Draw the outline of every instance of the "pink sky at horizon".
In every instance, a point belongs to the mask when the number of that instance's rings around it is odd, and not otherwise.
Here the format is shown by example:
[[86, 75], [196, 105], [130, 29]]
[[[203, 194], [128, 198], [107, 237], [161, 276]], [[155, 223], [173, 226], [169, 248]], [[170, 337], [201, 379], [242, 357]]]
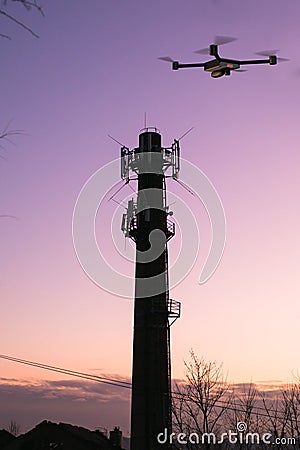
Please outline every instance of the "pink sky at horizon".
[[[49, 420], [56, 423], [63, 422], [85, 427], [92, 430], [99, 428], [110, 430], [116, 425], [121, 427], [124, 436], [130, 436], [130, 425], [129, 421], [130, 413], [130, 394], [129, 390], [74, 378], [62, 378], [54, 380], [46, 379], [8, 380], [0, 377], [0, 402], [5, 405], [5, 410], [0, 408], [0, 429], [8, 426], [10, 419], [15, 421], [21, 426], [21, 432], [25, 433], [44, 420]], [[289, 389], [290, 385], [274, 380], [270, 380], [261, 384], [245, 383], [231, 383], [229, 390], [235, 393], [237, 399], [241, 400], [247, 393], [249, 389], [256, 389], [258, 393], [264, 396], [271, 408], [272, 402], [281, 397], [283, 390]], [[258, 394], [255, 404], [255, 410], [258, 414], [262, 405]]]
[[[13, 35], [13, 41], [0, 41], [5, 70], [1, 74], [1, 129], [13, 118], [12, 128], [24, 129], [29, 135], [14, 137], [15, 147], [7, 143], [1, 153], [8, 161], [0, 161], [1, 213], [16, 215], [18, 220], [0, 219], [1, 353], [86, 372], [96, 369], [129, 378], [131, 371], [132, 322], [132, 301], [108, 294], [90, 281], [77, 261], [72, 241], [72, 215], [77, 196], [84, 183], [97, 169], [119, 157], [119, 147], [107, 137], [108, 132], [131, 148], [135, 146], [146, 110], [149, 124], [159, 127], [166, 147], [193, 125], [194, 129], [182, 142], [182, 157], [199, 167], [210, 179], [220, 195], [227, 219], [227, 242], [220, 266], [209, 282], [200, 286], [197, 280], [208, 250], [210, 239], [209, 223], [203, 207], [186, 193], [169, 184], [190, 205], [199, 222], [201, 245], [198, 261], [186, 279], [171, 291], [171, 297], [182, 302], [182, 316], [172, 328], [172, 365], [174, 378], [182, 378], [191, 347], [207, 360], [223, 363], [229, 379], [235, 382], [274, 380], [289, 381], [300, 367], [297, 350], [299, 306], [299, 161], [299, 58], [298, 54], [300, 5], [294, 0], [288, 4], [280, 0], [253, 1], [241, 6], [237, 0], [202, 1], [156, 0], [150, 6], [144, 1], [130, 0], [125, 4], [113, 0], [108, 3], [93, 1], [85, 9], [82, 2], [46, 2], [44, 19], [33, 13], [23, 13], [24, 20], [40, 34], [38, 41], [11, 24], [4, 25]], [[250, 67], [248, 72], [214, 80], [200, 69], [172, 72], [169, 65], [156, 59], [165, 54], [184, 62], [198, 60], [193, 51], [209, 44], [219, 34], [238, 36], [239, 40], [223, 47], [220, 53], [230, 57], [252, 58], [255, 51], [279, 47], [281, 56], [290, 58], [291, 62], [275, 66]], [[0, 360], [2, 378], [43, 379], [38, 370]], [[170, 261], [178, 249], [178, 241], [170, 242]], [[108, 243], [104, 250], [114, 256], [112, 244]], [[113, 208], [99, 212], [109, 222], [108, 212]], [[45, 379], [56, 380], [56, 376], [45, 373]]]

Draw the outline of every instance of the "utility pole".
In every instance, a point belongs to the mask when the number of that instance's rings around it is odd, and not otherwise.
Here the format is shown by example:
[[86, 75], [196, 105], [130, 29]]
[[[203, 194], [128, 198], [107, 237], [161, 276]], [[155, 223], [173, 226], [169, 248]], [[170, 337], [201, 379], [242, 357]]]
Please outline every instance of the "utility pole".
[[131, 450], [159, 450], [172, 448], [171, 443], [159, 444], [157, 438], [158, 434], [164, 432], [168, 437], [171, 433], [171, 374], [170, 351], [170, 327], [180, 315], [180, 303], [169, 298], [168, 263], [168, 241], [175, 235], [175, 225], [169, 218], [172, 214], [167, 206], [166, 189], [166, 177], [178, 178], [180, 155], [179, 141], [175, 140], [171, 147], [165, 148], [161, 146], [161, 136], [156, 128], [144, 128], [139, 136], [139, 146], [131, 150], [124, 146], [121, 150], [121, 177], [128, 182], [133, 179], [138, 181], [137, 199], [132, 198], [128, 203], [127, 213], [123, 215], [122, 230], [126, 236], [132, 239], [136, 245], [135, 288], [132, 387], [131, 422]]

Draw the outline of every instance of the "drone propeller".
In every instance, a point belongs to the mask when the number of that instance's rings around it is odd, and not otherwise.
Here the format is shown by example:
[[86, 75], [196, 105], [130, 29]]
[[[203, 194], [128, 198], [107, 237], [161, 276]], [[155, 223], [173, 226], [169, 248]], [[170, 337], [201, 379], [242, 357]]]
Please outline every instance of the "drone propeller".
[[194, 51], [194, 53], [199, 54], [208, 55], [209, 53], [209, 48], [204, 48]]
[[257, 52], [254, 54], [261, 56], [267, 56], [267, 57], [271, 55], [275, 55], [277, 54], [279, 50], [278, 49], [275, 49], [271, 50], [265, 50]]
[[[218, 45], [223, 45], [234, 41], [238, 39], [237, 38], [228, 36], [221, 36], [219, 35], [214, 37], [214, 44], [220, 46]], [[203, 54], [209, 54], [209, 47], [195, 51], [194, 53]]]
[[166, 57], [158, 57], [159, 60], [162, 60], [168, 62], [174, 62], [174, 60], [168, 56], [164, 56]]
[[224, 45], [224, 44], [232, 42], [237, 40], [237, 38], [228, 36], [215, 36], [214, 40], [214, 44], [219, 45]]
[[277, 62], [286, 62], [291, 60], [287, 58], [277, 57]]
[[[272, 55], [277, 55], [277, 54], [279, 50], [278, 49], [274, 49], [272, 50], [265, 50], [258, 52], [254, 53], [257, 55], [262, 56], [266, 56], [268, 57]], [[285, 62], [290, 60], [286, 58], [285, 58], [277, 57], [277, 61], [280, 62]]]

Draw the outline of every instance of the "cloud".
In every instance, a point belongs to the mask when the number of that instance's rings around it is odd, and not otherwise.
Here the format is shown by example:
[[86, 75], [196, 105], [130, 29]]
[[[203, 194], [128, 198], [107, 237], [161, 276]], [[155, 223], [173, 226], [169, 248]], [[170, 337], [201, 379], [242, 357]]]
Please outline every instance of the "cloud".
[[45, 419], [57, 422], [65, 422], [85, 426], [91, 429], [98, 427], [110, 428], [119, 424], [126, 434], [129, 429], [130, 403], [130, 390], [106, 384], [82, 380], [24, 380], [0, 378], [0, 429], [7, 426], [12, 419], [21, 424], [22, 432], [26, 431]]
[[240, 397], [246, 396], [248, 391], [252, 388], [257, 390], [260, 395], [271, 400], [282, 395], [282, 391], [286, 388], [287, 384], [281, 381], [277, 380], [275, 381], [269, 381], [258, 383], [236, 383], [231, 385], [231, 389]]
[[[0, 377], [0, 429], [8, 426], [10, 420], [15, 420], [20, 424], [23, 432], [27, 431], [43, 420], [50, 420], [54, 422], [65, 422], [93, 429], [101, 427], [112, 429], [115, 425], [120, 426], [126, 436], [129, 430], [130, 404], [130, 390], [107, 384], [78, 379], [42, 380], [11, 379]], [[287, 386], [276, 379], [276, 383], [270, 382], [258, 384], [252, 383], [235, 383], [230, 386], [241, 400], [245, 396], [250, 386], [255, 387], [267, 400], [271, 402], [281, 395], [282, 390]], [[184, 380], [172, 380], [180, 385], [184, 385]], [[108, 374], [112, 378], [117, 379], [116, 375]], [[261, 398], [256, 405], [261, 406]]]

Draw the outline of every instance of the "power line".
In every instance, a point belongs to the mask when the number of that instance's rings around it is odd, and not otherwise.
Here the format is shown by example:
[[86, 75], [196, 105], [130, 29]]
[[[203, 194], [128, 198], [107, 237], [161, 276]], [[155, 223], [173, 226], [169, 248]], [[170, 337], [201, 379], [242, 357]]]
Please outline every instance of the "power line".
[[[223, 404], [228, 405], [228, 403], [236, 407], [243, 407], [243, 404], [239, 403], [239, 404], [229, 400], [229, 401], [222, 400], [218, 400], [215, 402]], [[266, 409], [265, 407], [261, 406], [252, 405], [251, 407], [254, 409], [257, 409], [265, 411]], [[173, 392], [174, 395], [180, 396], [184, 396], [191, 397], [189, 396], [191, 395], [178, 392]], [[278, 411], [271, 408], [267, 408], [269, 409], [267, 410], [275, 413], [279, 412]], [[213, 402], [207, 403], [210, 406], [211, 403], [214, 407]], [[191, 401], [193, 401], [192, 399]]]
[[[213, 407], [222, 408], [225, 410], [231, 410], [235, 412], [239, 412], [245, 414], [247, 410], [239, 409], [238, 410], [237, 406], [241, 407], [241, 405], [237, 405], [233, 402], [229, 403], [233, 406], [230, 406], [226, 405], [227, 402], [219, 400], [213, 405], [212, 404]], [[257, 416], [270, 418], [268, 419], [279, 419], [284, 420], [284, 417], [280, 416], [273, 416], [266, 413], [259, 412], [255, 411], [252, 412]], [[178, 398], [178, 396], [189, 397], [189, 395], [187, 394], [180, 394], [172, 393], [172, 398]], [[259, 407], [254, 407], [256, 406], [252, 407], [255, 408], [263, 409], [265, 408]], [[276, 412], [278, 411], [268, 409], [270, 410], [269, 411], [278, 413]], [[225, 403], [222, 405], [220, 405], [216, 403]]]
[[[98, 376], [86, 373], [44, 364], [22, 359], [0, 354], [0, 359], [4, 359], [10, 361], [35, 367], [59, 373], [65, 374], [84, 379], [91, 381], [102, 383], [114, 386], [128, 389], [132, 389], [132, 384], [124, 380], [119, 380], [111, 378]], [[233, 402], [230, 403], [230, 407], [227, 402], [222, 400], [217, 400], [213, 406], [213, 407], [220, 408], [237, 412], [243, 413], [247, 412], [243, 409], [239, 409], [243, 405], [239, 405]], [[266, 417], [270, 419], [279, 419], [283, 420], [283, 417], [278, 415], [274, 416], [263, 412], [253, 411], [257, 416]], [[190, 398], [189, 394], [175, 392], [171, 392], [173, 398], [181, 399], [183, 397]], [[265, 410], [265, 408], [258, 406], [253, 406], [253, 409]], [[272, 409], [268, 409], [268, 411], [278, 414], [278, 411]]]
[[126, 381], [114, 379], [106, 377], [102, 377], [86, 373], [49, 365], [44, 364], [31, 361], [13, 357], [5, 355], [0, 355], [0, 358], [3, 359], [18, 363], [35, 367], [47, 370], [65, 374], [102, 383], [124, 388], [131, 389], [131, 383]]

